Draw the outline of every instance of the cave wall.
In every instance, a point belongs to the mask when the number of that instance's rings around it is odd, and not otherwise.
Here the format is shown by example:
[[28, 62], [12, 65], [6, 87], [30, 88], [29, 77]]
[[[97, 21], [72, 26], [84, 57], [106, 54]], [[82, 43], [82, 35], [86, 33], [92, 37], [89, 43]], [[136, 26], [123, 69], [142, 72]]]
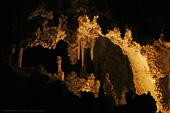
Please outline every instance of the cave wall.
[[154, 89], [158, 92], [161, 92], [157, 95], [158, 97], [160, 102], [162, 103], [166, 103], [167, 104], [163, 104], [163, 108], [168, 111], [169, 109], [169, 103], [170, 99], [169, 94], [170, 90], [169, 89], [169, 60], [170, 56], [169, 49], [170, 51], [168, 44], [169, 46], [169, 42], [165, 42], [160, 39], [156, 41], [153, 42], [155, 43], [151, 46], [152, 45], [148, 45], [143, 49], [142, 54], [148, 58], [147, 60], [149, 68], [150, 68], [150, 73], [151, 75], [154, 79], [156, 89]]
[[[146, 93], [150, 90], [151, 94], [157, 102], [157, 107], [158, 111], [163, 112], [169, 112], [169, 90], [168, 90], [164, 87], [164, 88], [161, 86], [166, 86], [169, 82], [166, 78], [168, 78], [167, 73], [169, 73], [168, 70], [170, 68], [166, 67], [168, 68], [163, 67], [168, 65], [168, 61], [164, 66], [165, 61], [163, 57], [165, 53], [168, 53], [168, 48], [169, 43], [167, 42], [162, 41], [161, 38], [158, 40], [156, 42], [155, 40], [153, 45], [141, 46], [132, 39], [132, 34], [131, 30], [126, 29], [125, 35], [124, 39], [121, 38], [119, 30], [115, 28], [114, 30], [107, 34], [111, 41], [115, 44], [119, 45], [119, 46], [123, 51], [123, 53], [127, 55], [130, 62], [131, 67], [133, 72], [133, 81], [135, 85], [136, 93], [139, 94]], [[161, 55], [159, 54], [161, 46], [160, 45], [164, 46], [167, 49], [162, 50], [164, 49], [162, 47]], [[158, 81], [162, 81], [164, 78], [164, 84], [163, 84]], [[166, 58], [168, 59], [168, 56], [170, 55], [167, 54]], [[156, 49], [154, 45], [158, 45]], [[161, 59], [160, 60], [160, 55], [163, 58]], [[165, 52], [165, 50], [167, 50], [167, 51]], [[156, 73], [153, 72], [157, 71], [156, 72]], [[162, 93], [165, 92], [167, 93]]]

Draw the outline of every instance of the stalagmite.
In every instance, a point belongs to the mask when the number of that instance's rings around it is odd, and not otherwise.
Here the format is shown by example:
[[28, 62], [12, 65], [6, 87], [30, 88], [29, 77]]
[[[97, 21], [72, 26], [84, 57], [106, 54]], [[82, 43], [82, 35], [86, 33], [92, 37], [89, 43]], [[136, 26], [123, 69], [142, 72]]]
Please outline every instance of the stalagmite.
[[61, 64], [62, 60], [60, 56], [57, 56], [58, 69], [58, 76], [61, 81], [64, 81], [64, 75], [65, 77], [64, 73], [61, 68]]
[[23, 48], [19, 48], [18, 63], [18, 65], [21, 69], [22, 62], [23, 50]]
[[60, 56], [57, 56], [58, 69], [58, 74], [61, 70], [62, 72], [61, 68], [61, 64], [62, 60]]
[[110, 78], [109, 80], [109, 75], [110, 77], [109, 73], [106, 73], [105, 76], [105, 81], [103, 85], [103, 88], [105, 93], [108, 97], [109, 100], [113, 98], [115, 102], [116, 105], [118, 105], [119, 99], [118, 100], [117, 95], [114, 89], [113, 83], [112, 85]]

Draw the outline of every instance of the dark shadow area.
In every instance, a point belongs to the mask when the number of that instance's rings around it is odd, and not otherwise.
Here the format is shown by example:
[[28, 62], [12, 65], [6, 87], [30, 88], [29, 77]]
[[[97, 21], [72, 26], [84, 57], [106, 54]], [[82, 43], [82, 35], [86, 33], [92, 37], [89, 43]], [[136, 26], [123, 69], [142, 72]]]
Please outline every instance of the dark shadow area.
[[[102, 111], [109, 111], [108, 110], [106, 106], [107, 101], [103, 98], [104, 94], [105, 93], [101, 94], [100, 98], [95, 99], [92, 93], [90, 93], [82, 92], [82, 98], [78, 98], [78, 97], [68, 90], [64, 82], [58, 81], [57, 82], [48, 84], [48, 85], [44, 84], [44, 80], [46, 80], [49, 78], [43, 78], [42, 75], [37, 72], [37, 68], [33, 73], [31, 77], [23, 77], [18, 75], [10, 69], [8, 65], [4, 63], [0, 63], [3, 65], [3, 72], [5, 72], [1, 78], [1, 86], [0, 107], [0, 111], [5, 110], [43, 110], [47, 112], [75, 112], [77, 113], [86, 111], [89, 112], [95, 112], [104, 113]], [[103, 110], [101, 111], [100, 111], [101, 108]]]
[[156, 104], [156, 102], [149, 92], [146, 94], [138, 95], [134, 95], [134, 92], [130, 91], [127, 93], [126, 94], [126, 98], [125, 96], [127, 103], [128, 104], [116, 107], [116, 111], [119, 113], [127, 113], [125, 112], [132, 113], [156, 113], [157, 109]]
[[6, 72], [3, 77], [2, 75], [0, 80], [4, 80], [1, 83], [1, 88], [0, 105], [0, 110], [44, 110], [47, 112], [59, 112], [57, 111], [66, 112], [74, 112], [78, 113], [83, 112], [87, 112], [92, 113], [90, 112], [105, 113], [155, 113], [156, 109], [155, 101], [148, 91], [148, 95], [142, 94], [144, 95], [136, 95], [131, 91], [126, 94], [126, 98], [127, 104], [125, 105], [120, 106], [116, 106], [113, 108], [109, 108], [109, 106], [108, 99], [104, 93], [104, 91], [102, 86], [102, 84], [100, 88], [99, 97], [95, 99], [92, 93], [82, 92], [81, 98], [79, 98], [67, 89], [66, 84], [65, 86], [64, 82], [58, 81], [52, 84], [52, 83], [45, 85], [42, 79], [40, 79], [42, 75], [38, 75], [38, 74], [35, 69], [35, 71], [32, 76], [28, 78], [19, 77], [13, 76], [17, 73], [12, 72], [8, 65], [3, 64], [4, 66], [2, 69]]
[[[90, 74], [92, 73], [95, 74], [94, 65], [93, 66], [93, 61], [91, 60], [90, 49], [85, 49], [84, 52], [85, 50], [84, 59], [84, 65], [86, 65], [87, 69], [86, 67], [86, 72]], [[81, 61], [81, 58], [80, 59]]]
[[37, 73], [37, 69], [34, 71], [31, 77], [27, 77], [21, 76], [17, 73], [13, 71], [12, 70], [7, 63], [3, 62], [0, 62], [1, 67], [2, 71], [1, 72], [3, 73], [0, 77], [1, 82], [0, 83], [1, 93], [0, 100], [0, 110], [45, 110], [48, 112], [56, 112], [60, 111], [65, 112], [74, 112], [78, 113], [80, 112], [84, 112], [111, 113], [155, 113], [156, 109], [156, 103], [152, 96], [151, 97], [150, 93], [141, 95], [136, 95], [131, 91], [127, 92], [125, 97], [128, 104], [120, 106], [116, 106], [112, 108], [109, 108], [109, 102], [107, 97], [104, 93], [103, 87], [102, 83], [101, 85], [98, 99], [94, 97], [92, 93], [82, 92], [82, 94], [81, 98], [79, 98], [71, 92], [69, 91], [68, 90], [64, 82], [58, 81], [57, 82], [48, 84], [49, 85], [44, 84], [44, 80], [48, 80], [48, 78], [44, 78], [41, 74]]
[[66, 73], [70, 73], [71, 71], [75, 71], [77, 74], [80, 70], [79, 65], [81, 65], [79, 61], [78, 64], [74, 65], [71, 65], [70, 62], [67, 51], [68, 43], [63, 41], [59, 41], [57, 44], [56, 48], [54, 49], [43, 48], [41, 45], [39, 45], [36, 47], [28, 48], [24, 50], [23, 54], [22, 67], [34, 67], [38, 65], [38, 64], [42, 64], [46, 71], [50, 73], [58, 73], [58, 66], [56, 60], [57, 62], [57, 56], [61, 56], [62, 60], [62, 62], [61, 66], [62, 70]]

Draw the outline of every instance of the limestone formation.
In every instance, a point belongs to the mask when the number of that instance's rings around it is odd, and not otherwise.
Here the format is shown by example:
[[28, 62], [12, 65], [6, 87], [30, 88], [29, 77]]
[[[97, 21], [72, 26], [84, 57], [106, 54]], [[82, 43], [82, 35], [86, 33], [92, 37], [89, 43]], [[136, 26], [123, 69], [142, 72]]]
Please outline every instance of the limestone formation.
[[[95, 16], [92, 22], [91, 23], [88, 17], [89, 16], [83, 16], [85, 17], [80, 17], [78, 18], [79, 24], [79, 28], [77, 29], [76, 38], [75, 42], [76, 42], [72, 47], [72, 49], [68, 51], [69, 55], [71, 61], [74, 62], [71, 60], [74, 60], [75, 61], [80, 59], [80, 52], [81, 54], [82, 66], [83, 68], [84, 62], [84, 49], [90, 48], [91, 60], [93, 60], [93, 50], [96, 38], [100, 37], [99, 36], [99, 34], [103, 34], [101, 33], [101, 29], [99, 25], [97, 24], [96, 24], [98, 16]], [[74, 50], [74, 56], [71, 55], [73, 52]], [[72, 63], [74, 64], [77, 62]], [[81, 52], [80, 51], [81, 49]]]
[[92, 91], [94, 95], [95, 98], [98, 98], [98, 95], [100, 86], [100, 82], [101, 81], [97, 80], [96, 81], [93, 87], [92, 86]]
[[90, 75], [87, 79], [88, 79], [87, 82], [89, 83], [89, 87], [90, 89], [94, 86], [95, 82], [95, 77], [93, 73], [91, 74]]
[[116, 104], [117, 105], [118, 105], [118, 101], [119, 101], [117, 98], [117, 94], [115, 93], [114, 88], [109, 78], [109, 73], [106, 73], [105, 77], [105, 81], [103, 85], [103, 89], [104, 89], [106, 95], [110, 97], [113, 97]]
[[39, 17], [43, 18], [42, 25], [36, 28], [36, 31], [34, 33], [34, 40], [30, 40], [30, 39], [23, 40], [23, 42], [21, 42], [27, 46], [25, 47], [31, 47], [39, 45], [43, 46], [45, 48], [53, 49], [55, 48], [58, 41], [63, 40], [66, 36], [66, 34], [64, 30], [63, 32], [63, 28], [65, 31], [67, 29], [65, 24], [68, 22], [66, 22], [67, 18], [66, 16], [61, 16], [61, 18], [59, 18], [59, 23], [60, 23], [58, 27], [52, 26], [48, 27], [47, 24], [49, 24], [50, 20], [54, 19], [53, 18], [53, 12], [51, 11], [46, 11], [45, 6], [46, 8], [46, 4], [42, 4], [44, 5], [40, 5], [36, 10], [32, 12], [28, 18], [29, 22], [30, 21], [34, 20], [34, 18]]
[[66, 84], [69, 90], [70, 91], [71, 91], [78, 96], [81, 97], [81, 92], [82, 88], [84, 85], [86, 81], [85, 79], [81, 78], [79, 78], [75, 72], [71, 72], [71, 73], [67, 75], [66, 80]]
[[87, 80], [83, 78], [79, 78], [75, 72], [70, 72], [72, 73], [68, 74], [65, 80], [66, 80], [66, 82], [68, 89], [78, 96], [81, 97], [81, 92], [91, 92], [93, 93], [95, 98], [99, 97], [98, 96], [100, 86], [100, 82], [99, 80], [95, 81], [95, 77], [93, 73], [89, 75], [91, 76], [88, 77], [88, 80]]
[[58, 76], [61, 81], [64, 81], [64, 75], [65, 77], [64, 73], [61, 68], [61, 64], [62, 60], [60, 56], [57, 56], [58, 69]]
[[23, 50], [22, 46], [19, 50], [18, 61], [18, 65], [21, 69], [22, 62]]

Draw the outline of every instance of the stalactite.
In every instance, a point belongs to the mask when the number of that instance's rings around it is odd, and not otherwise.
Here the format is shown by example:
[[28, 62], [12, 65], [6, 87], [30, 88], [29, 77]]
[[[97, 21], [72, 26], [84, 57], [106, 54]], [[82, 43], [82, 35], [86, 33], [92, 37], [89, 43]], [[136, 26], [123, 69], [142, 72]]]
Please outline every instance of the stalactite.
[[96, 39], [92, 40], [90, 49], [91, 61], [93, 61], [93, 55], [94, 55], [93, 51], [95, 43], [96, 40], [94, 40]]
[[77, 54], [78, 52], [78, 61], [80, 58], [80, 43], [78, 43]]
[[93, 61], [93, 48], [91, 48], [90, 51], [91, 61]]

